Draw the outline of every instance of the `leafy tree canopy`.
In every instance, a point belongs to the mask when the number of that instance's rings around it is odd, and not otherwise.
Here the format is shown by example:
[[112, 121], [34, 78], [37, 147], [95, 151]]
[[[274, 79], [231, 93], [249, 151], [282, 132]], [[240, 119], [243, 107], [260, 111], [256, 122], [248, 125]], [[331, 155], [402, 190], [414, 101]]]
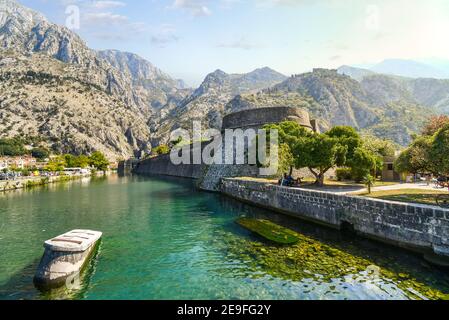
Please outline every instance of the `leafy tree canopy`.
[[351, 164], [352, 177], [357, 181], [362, 181], [366, 176], [370, 175], [371, 172], [376, 170], [380, 160], [378, 156], [374, 153], [367, 149], [363, 147], [359, 147], [355, 149], [353, 157]]
[[0, 156], [21, 156], [27, 154], [27, 150], [25, 149], [24, 144], [22, 140], [17, 138], [12, 138], [14, 139], [0, 139]]
[[325, 173], [335, 166], [344, 165], [348, 148], [339, 144], [339, 140], [335, 138], [332, 138], [324, 134], [314, 134], [300, 139], [294, 148], [293, 153], [295, 156], [295, 164], [297, 168], [308, 168], [316, 178], [316, 183], [320, 185], [324, 184]]
[[50, 151], [44, 148], [38, 147], [33, 149], [32, 148], [31, 154], [33, 157], [38, 159], [41, 160], [47, 159], [50, 155]]
[[432, 147], [434, 139], [433, 137], [421, 136], [423, 137], [417, 137], [410, 147], [403, 151], [396, 161], [394, 165], [396, 171], [401, 172], [408, 172], [416, 174], [422, 172], [434, 172], [435, 174], [433, 161], [431, 159], [431, 155]]
[[170, 153], [170, 148], [169, 146], [164, 144], [165, 145], [160, 145], [152, 150], [155, 155], [162, 155]]
[[446, 124], [436, 133], [433, 139], [429, 155], [430, 155], [429, 162], [431, 166], [434, 170], [434, 172], [436, 168], [440, 174], [449, 175], [449, 124]]
[[86, 168], [89, 166], [90, 162], [90, 160], [88, 156], [84, 155], [81, 155], [77, 156], [68, 154], [64, 156], [65, 158], [66, 163], [67, 167], [72, 168]]
[[48, 171], [53, 172], [60, 172], [64, 170], [66, 166], [65, 156], [58, 156], [51, 159], [50, 160], [45, 169]]
[[422, 132], [422, 134], [427, 136], [431, 136], [435, 135], [438, 131], [444, 127], [444, 126], [449, 124], [449, 116], [445, 115], [438, 115], [440, 116], [435, 116], [431, 117], [425, 126]]
[[387, 139], [381, 139], [377, 137], [370, 135], [363, 135], [362, 138], [364, 147], [372, 152], [377, 154], [383, 157], [391, 157], [395, 156], [396, 151], [400, 150], [401, 148], [399, 145], [392, 141]]
[[107, 170], [109, 166], [109, 162], [104, 155], [104, 154], [98, 151], [96, 152], [94, 152], [89, 158], [89, 165], [93, 167], [98, 170], [102, 171], [106, 171]]

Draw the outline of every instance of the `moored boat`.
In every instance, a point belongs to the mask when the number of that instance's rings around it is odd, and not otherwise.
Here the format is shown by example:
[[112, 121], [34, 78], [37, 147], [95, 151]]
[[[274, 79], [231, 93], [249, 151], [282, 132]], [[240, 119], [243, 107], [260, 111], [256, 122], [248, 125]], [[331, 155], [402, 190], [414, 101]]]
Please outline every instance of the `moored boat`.
[[80, 274], [89, 261], [95, 251], [102, 236], [101, 232], [89, 230], [74, 230], [46, 241], [44, 245], [45, 251], [34, 278], [34, 283], [36, 287], [42, 290], [47, 290], [61, 287], [67, 284], [70, 279]]

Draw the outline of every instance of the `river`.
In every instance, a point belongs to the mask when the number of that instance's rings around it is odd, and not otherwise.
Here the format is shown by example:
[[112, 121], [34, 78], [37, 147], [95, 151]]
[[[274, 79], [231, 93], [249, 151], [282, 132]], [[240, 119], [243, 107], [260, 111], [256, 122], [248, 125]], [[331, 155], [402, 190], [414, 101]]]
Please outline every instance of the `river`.
[[[171, 178], [137, 177], [120, 177], [114, 175], [104, 178], [87, 179], [12, 192], [0, 193], [0, 299], [287, 299], [448, 299], [449, 287], [449, 274], [430, 265], [419, 257], [405, 251], [311, 224], [240, 203], [217, 194], [198, 192], [191, 181]], [[42, 244], [46, 240], [70, 230], [82, 228], [102, 231], [104, 235], [97, 254], [83, 274], [79, 288], [63, 289], [48, 293], [42, 293], [33, 288], [32, 279], [43, 250]], [[235, 220], [242, 216], [264, 218], [295, 230], [301, 235], [300, 244], [290, 247], [277, 247], [253, 235], [236, 224]]]

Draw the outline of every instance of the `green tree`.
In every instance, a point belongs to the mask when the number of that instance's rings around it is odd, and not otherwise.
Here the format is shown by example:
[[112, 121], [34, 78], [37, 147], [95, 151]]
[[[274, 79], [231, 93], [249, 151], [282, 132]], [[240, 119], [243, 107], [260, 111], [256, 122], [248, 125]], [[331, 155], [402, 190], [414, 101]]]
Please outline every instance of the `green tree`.
[[288, 172], [292, 175], [293, 168], [295, 165], [295, 160], [294, 156], [291, 151], [290, 147], [286, 144], [284, 143], [279, 146], [279, 158], [278, 171], [278, 175], [282, 175], [284, 173]]
[[369, 174], [364, 177], [363, 182], [367, 187], [368, 191], [368, 194], [371, 194], [372, 187], [375, 185], [376, 179], [371, 175]]
[[60, 172], [64, 170], [66, 166], [66, 162], [64, 156], [58, 156], [51, 159], [50, 160], [45, 169], [50, 172]]
[[294, 152], [300, 140], [301, 139], [313, 136], [312, 132], [299, 125], [298, 123], [290, 121], [286, 121], [278, 124], [273, 124], [264, 126], [263, 129], [267, 130], [267, 146], [269, 146], [270, 140], [270, 130], [277, 130], [279, 139], [279, 173], [283, 173], [288, 172], [292, 174], [294, 168], [301, 169], [297, 166], [300, 162], [298, 158], [299, 154], [295, 153]]
[[18, 138], [15, 138], [11, 139], [0, 139], [0, 156], [21, 156], [27, 154], [27, 151], [24, 146], [24, 142], [20, 139]]
[[[434, 164], [438, 158], [438, 152], [435, 150], [432, 151], [434, 143], [434, 137], [421, 136], [423, 137], [417, 137], [413, 143], [405, 150], [402, 152], [394, 164], [395, 169], [397, 172], [406, 173], [406, 172], [416, 174], [422, 172], [429, 172], [438, 173]], [[434, 152], [434, 155], [430, 154]]]
[[107, 170], [109, 166], [109, 162], [104, 155], [104, 154], [98, 151], [96, 152], [94, 152], [89, 158], [89, 165], [93, 167], [98, 170], [103, 171], [107, 171]]
[[170, 153], [170, 148], [169, 146], [164, 144], [165, 145], [160, 145], [157, 147], [153, 149], [153, 154], [158, 155], [164, 155]]
[[325, 133], [329, 137], [337, 139], [339, 144], [344, 147], [347, 147], [347, 153], [346, 155], [347, 161], [351, 161], [354, 155], [356, 149], [362, 145], [362, 141], [361, 138], [354, 128], [347, 126], [337, 126]]
[[429, 154], [429, 159], [430, 164], [428, 164], [433, 170], [433, 172], [437, 171], [438, 174], [449, 175], [449, 124], [446, 124], [438, 131], [432, 139], [432, 142]]
[[364, 135], [362, 138], [364, 147], [372, 152], [377, 154], [382, 157], [394, 157], [397, 150], [400, 150], [401, 147], [394, 142], [390, 140], [386, 139], [381, 139], [377, 137], [370, 135]]
[[75, 156], [70, 154], [69, 154], [64, 155], [64, 157], [68, 168], [85, 168], [89, 166], [90, 162], [90, 158], [84, 155]]
[[76, 157], [75, 163], [75, 167], [79, 168], [83, 168], [83, 169], [88, 167], [90, 163], [90, 160], [88, 156], [84, 155], [78, 155], [80, 156]]
[[32, 149], [31, 153], [33, 157], [38, 158], [36, 159], [43, 160], [49, 158], [50, 154], [50, 153], [47, 149], [39, 147]]
[[358, 182], [362, 181], [365, 177], [376, 171], [379, 160], [378, 156], [369, 150], [363, 147], [359, 147], [355, 149], [352, 161], [351, 160], [350, 166], [352, 174], [353, 179]]
[[66, 154], [65, 156], [64, 154], [64, 157], [66, 164], [68, 168], [74, 168], [75, 166], [74, 164], [76, 156], [75, 158], [75, 156], [70, 154]]
[[332, 138], [324, 134], [313, 134], [313, 135], [301, 138], [296, 145], [293, 152], [295, 156], [295, 166], [298, 168], [308, 168], [315, 177], [317, 185], [322, 186], [324, 185], [325, 174], [332, 168], [340, 165], [344, 165], [347, 151], [347, 147], [340, 146], [338, 139]]

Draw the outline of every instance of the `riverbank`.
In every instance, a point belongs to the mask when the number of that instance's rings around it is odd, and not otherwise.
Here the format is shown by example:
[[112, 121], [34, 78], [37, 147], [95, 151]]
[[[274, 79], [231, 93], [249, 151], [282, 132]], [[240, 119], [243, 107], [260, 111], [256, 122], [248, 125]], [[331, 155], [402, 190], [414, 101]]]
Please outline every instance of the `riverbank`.
[[36, 177], [26, 178], [18, 180], [12, 180], [0, 181], [0, 192], [13, 191], [13, 190], [26, 189], [38, 186], [42, 186], [50, 184], [79, 180], [85, 178], [94, 176], [91, 174], [80, 174], [78, 175], [55, 176], [45, 177]]

